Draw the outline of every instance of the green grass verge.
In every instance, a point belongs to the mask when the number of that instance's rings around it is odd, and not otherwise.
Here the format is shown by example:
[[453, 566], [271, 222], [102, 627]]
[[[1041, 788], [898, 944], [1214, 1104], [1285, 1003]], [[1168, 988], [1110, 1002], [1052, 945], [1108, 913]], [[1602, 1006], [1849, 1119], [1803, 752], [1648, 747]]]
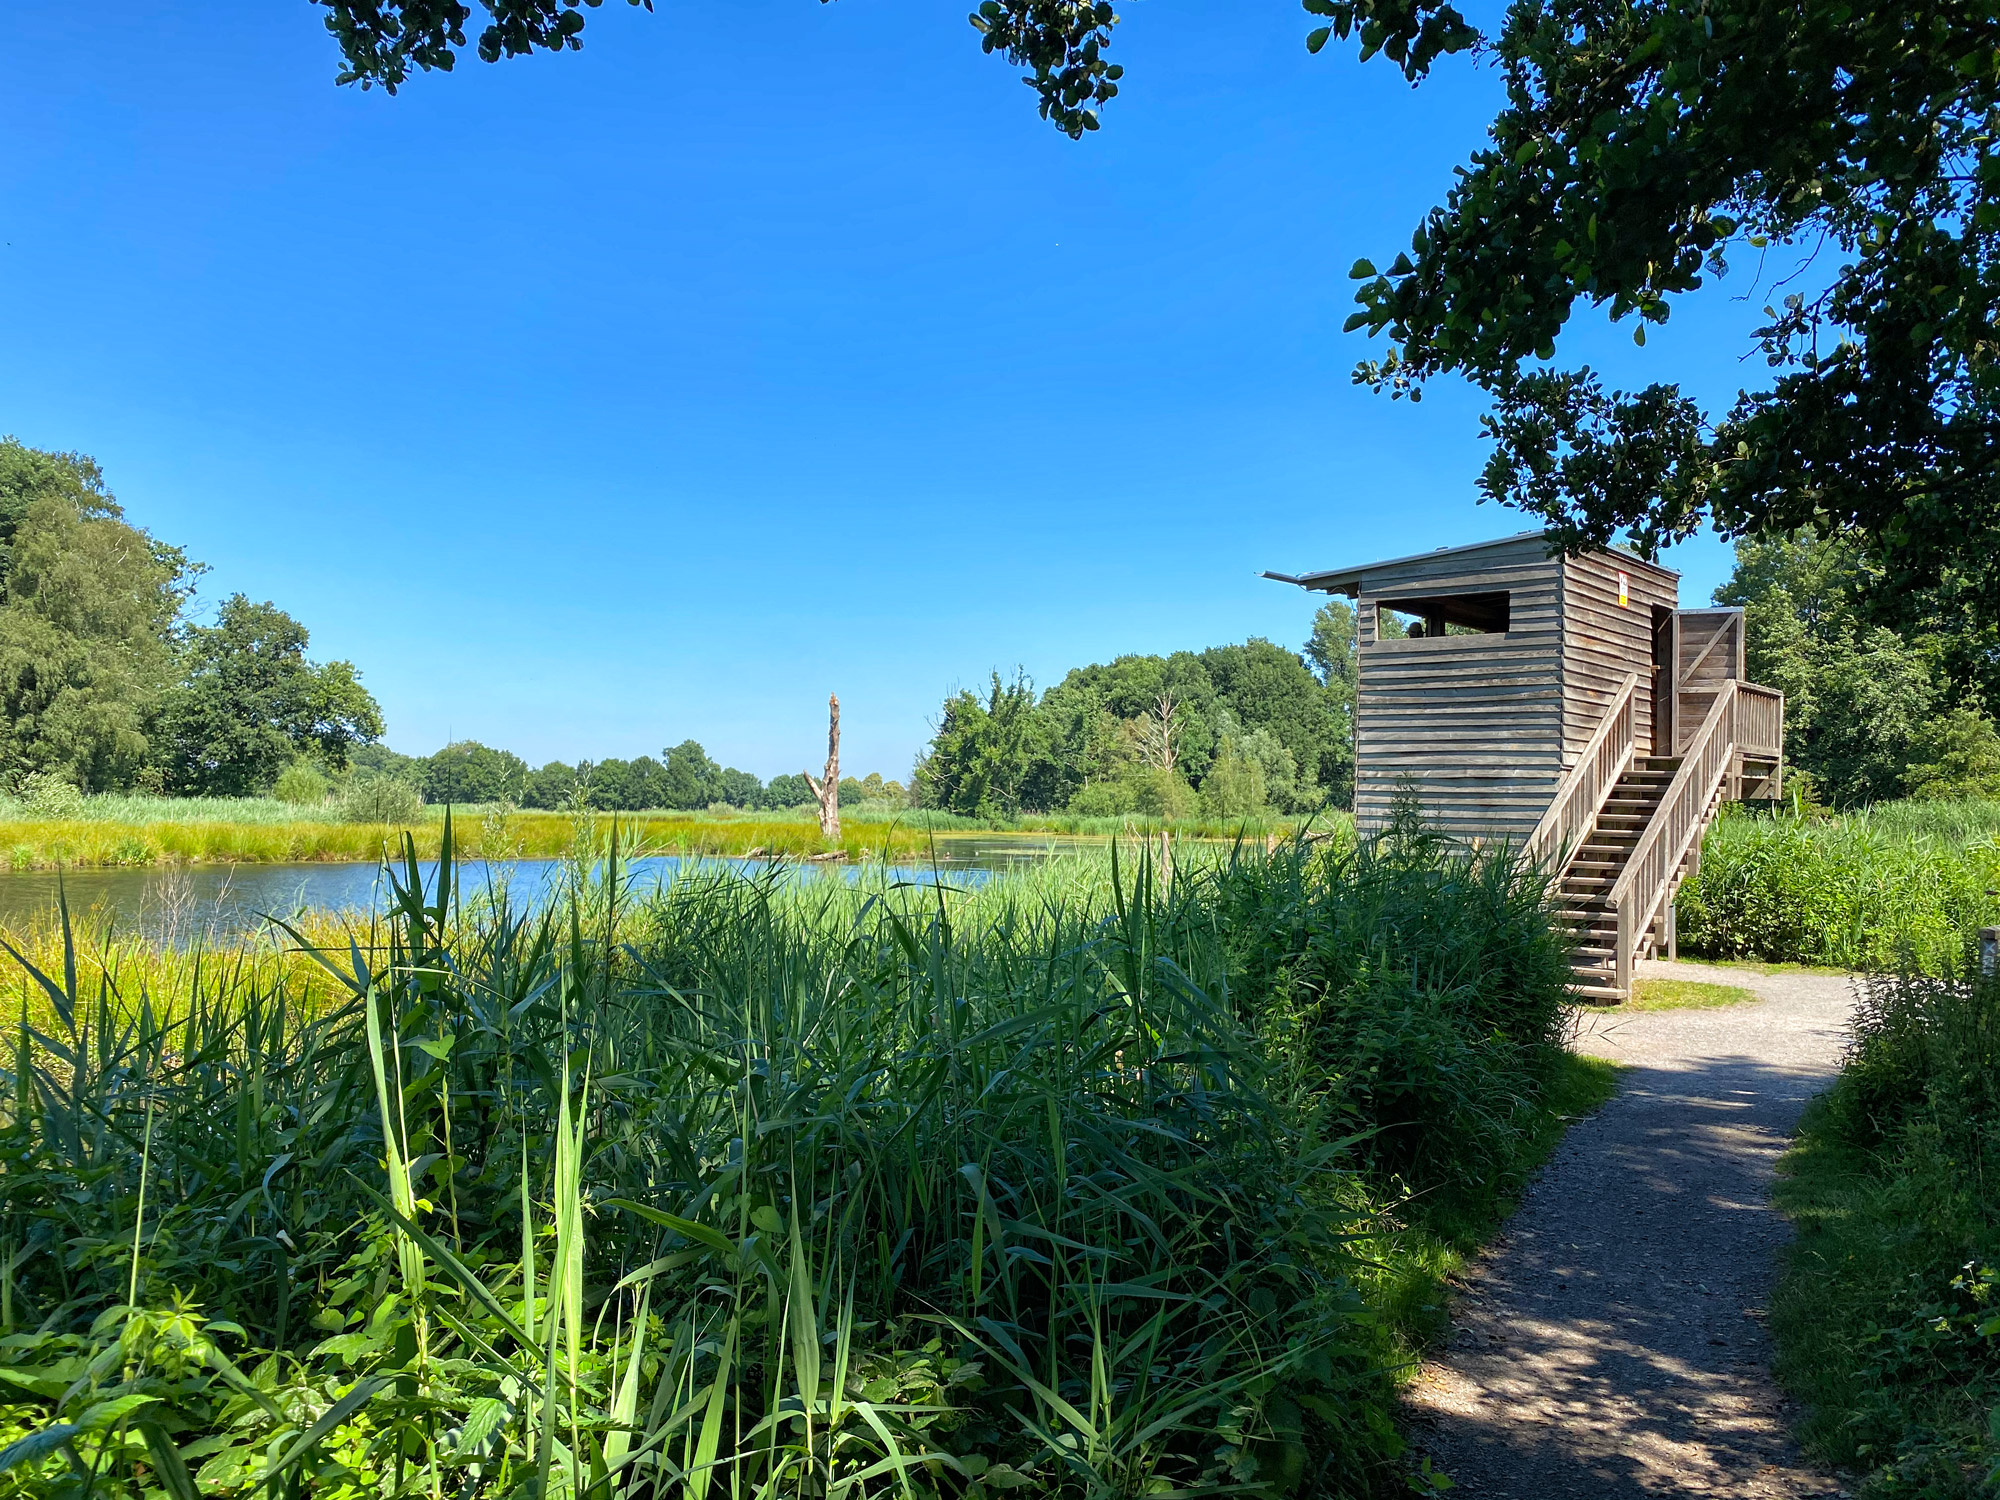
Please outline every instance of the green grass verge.
[[1850, 1048], [1834, 1086], [1805, 1110], [1795, 1146], [1782, 1163], [1776, 1200], [1797, 1227], [1770, 1307], [1777, 1375], [1806, 1410], [1799, 1435], [1820, 1457], [1860, 1474], [1860, 1496], [1963, 1500], [2000, 1493], [2000, 1211], [1994, 1190], [2000, 1153], [2000, 992], [1989, 983], [1902, 975], [1870, 987], [1856, 1013]]
[[1633, 1012], [1725, 1007], [1754, 1002], [1759, 998], [1749, 988], [1698, 981], [1665, 978], [1636, 980], [1631, 999], [1619, 1005], [1581, 1007], [1592, 1012], [1609, 1014]]

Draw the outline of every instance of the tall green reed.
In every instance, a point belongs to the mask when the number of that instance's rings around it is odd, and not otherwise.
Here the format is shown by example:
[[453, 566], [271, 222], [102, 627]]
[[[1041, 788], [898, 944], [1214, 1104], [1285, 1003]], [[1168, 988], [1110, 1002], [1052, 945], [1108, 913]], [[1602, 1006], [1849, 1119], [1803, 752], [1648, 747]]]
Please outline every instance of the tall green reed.
[[[634, 902], [618, 853], [573, 867], [564, 900], [528, 912], [500, 892], [476, 912], [459, 900], [447, 826], [443, 866], [430, 889], [407, 842], [387, 914], [340, 945], [295, 933], [341, 1000], [301, 1004], [289, 969], [205, 967], [169, 1008], [118, 990], [114, 969], [28, 969], [53, 1022], [17, 1028], [0, 1185], [8, 1378], [32, 1398], [0, 1410], [0, 1485], [135, 1495], [183, 1473], [204, 1492], [667, 1495], [1357, 1494], [1394, 1482], [1383, 1337], [1362, 1301], [1353, 1244], [1399, 1182], [1450, 1191], [1487, 1158], [1444, 1135], [1511, 1120], [1560, 1024], [1562, 983], [1538, 888], [1494, 861], [1410, 837], [1379, 846], [1288, 846], [1156, 869], [1149, 851], [1066, 885], [1054, 875], [966, 890], [878, 874], [851, 884], [692, 867], [660, 896]], [[1395, 1077], [1383, 1071], [1406, 1034], [1431, 1045]]]
[[1979, 927], [2000, 918], [2000, 847], [1988, 822], [1989, 804], [1895, 804], [1833, 818], [1728, 812], [1714, 824], [1705, 839], [1698, 873], [1683, 886], [1677, 902], [1680, 943], [1693, 954], [1799, 962], [1880, 972], [1904, 969], [1939, 975], [1953, 971]]

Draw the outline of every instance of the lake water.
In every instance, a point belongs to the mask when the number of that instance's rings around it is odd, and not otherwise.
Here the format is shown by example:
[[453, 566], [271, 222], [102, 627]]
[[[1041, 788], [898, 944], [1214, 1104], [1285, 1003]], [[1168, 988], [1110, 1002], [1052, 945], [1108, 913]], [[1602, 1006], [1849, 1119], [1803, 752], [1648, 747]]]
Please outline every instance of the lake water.
[[[0, 926], [32, 921], [53, 911], [60, 887], [73, 914], [93, 913], [124, 931], [172, 942], [236, 937], [266, 927], [266, 916], [289, 917], [305, 909], [363, 913], [383, 906], [388, 886], [376, 863], [313, 863], [309, 864], [209, 864], [47, 872], [0, 872]], [[1045, 860], [1056, 855], [1103, 849], [1102, 841], [1054, 837], [938, 836], [935, 859], [892, 866], [914, 880], [984, 881], [996, 872]], [[561, 861], [538, 859], [502, 862], [467, 861], [459, 867], [464, 895], [504, 882], [516, 902], [532, 903], [544, 896], [566, 868]], [[675, 855], [630, 860], [631, 890], [641, 896], [673, 876], [686, 861]], [[853, 866], [832, 864], [790, 867], [806, 878], [852, 878]], [[707, 860], [713, 864], [755, 873], [770, 869], [764, 861]], [[427, 890], [435, 879], [435, 863], [422, 865]]]

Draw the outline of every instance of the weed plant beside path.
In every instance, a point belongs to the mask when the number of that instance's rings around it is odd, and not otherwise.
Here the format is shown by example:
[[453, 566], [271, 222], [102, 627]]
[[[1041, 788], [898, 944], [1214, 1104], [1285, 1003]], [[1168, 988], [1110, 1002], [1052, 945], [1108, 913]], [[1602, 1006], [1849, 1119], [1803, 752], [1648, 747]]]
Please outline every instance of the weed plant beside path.
[[132, 993], [69, 953], [29, 975], [48, 1023], [18, 1030], [0, 1097], [0, 1319], [5, 1321], [0, 1489], [138, 1499], [155, 1495], [916, 1496], [1364, 1495], [1406, 1492], [1390, 1410], [1393, 1374], [1434, 1297], [1437, 1248], [1495, 1206], [1577, 1098], [1567, 1040], [1566, 963], [1540, 888], [1504, 863], [1403, 829], [1378, 843], [1252, 848], [1160, 878], [1149, 855], [960, 892], [878, 877], [855, 884], [693, 869], [655, 898], [628, 904], [614, 861], [544, 911], [458, 910], [449, 874], [426, 896], [409, 846], [392, 916], [348, 945], [312, 933], [322, 989], [305, 992], [294, 963], [159, 971], [169, 997]]

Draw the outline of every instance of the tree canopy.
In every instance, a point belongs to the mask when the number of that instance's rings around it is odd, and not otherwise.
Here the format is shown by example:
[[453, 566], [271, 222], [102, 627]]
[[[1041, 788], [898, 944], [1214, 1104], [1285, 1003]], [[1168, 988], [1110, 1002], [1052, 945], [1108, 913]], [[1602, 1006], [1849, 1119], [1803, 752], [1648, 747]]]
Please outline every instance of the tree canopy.
[[[1963, 607], [2000, 619], [1993, 328], [2000, 282], [1999, 17], [1989, 4], [1952, 0], [1916, 7], [1879, 0], [1514, 0], [1498, 35], [1479, 44], [1504, 77], [1508, 100], [1471, 164], [1385, 270], [1360, 261], [1357, 326], [1389, 340], [1387, 356], [1362, 364], [1356, 379], [1413, 399], [1434, 376], [1459, 374], [1492, 395], [1484, 494], [1540, 516], [1572, 551], [1624, 538], [1646, 555], [1711, 523], [1728, 536], [1841, 533], [1868, 553], [1884, 584], [1871, 609]], [[1810, 256], [1796, 289], [1771, 296], [1752, 348], [1772, 377], [1722, 412], [1708, 412], [1671, 380], [1614, 391], [1590, 368], [1555, 365], [1560, 339], [1580, 303], [1632, 321], [1637, 343], [1690, 294], [1749, 259], [1759, 287], [1769, 252]], [[1438, 47], [1409, 71], [1476, 40], [1445, 4], [1398, 0], [1373, 12], [1441, 26]]]
[[1042, 694], [1020, 674], [1010, 681], [993, 672], [985, 693], [962, 690], [947, 698], [913, 786], [923, 805], [988, 819], [1029, 812], [1184, 814], [1199, 809], [1224, 818], [1268, 810], [1299, 811], [1349, 800], [1352, 785], [1353, 625], [1351, 609], [1337, 601], [1321, 611], [1310, 652], [1314, 663], [1265, 639], [1167, 656], [1134, 654], [1074, 669]]
[[162, 757], [168, 790], [189, 795], [242, 796], [268, 789], [286, 765], [305, 754], [336, 770], [345, 768], [353, 747], [377, 739], [384, 728], [379, 707], [348, 662], [313, 663], [306, 658], [309, 634], [303, 625], [269, 602], [255, 603], [238, 593], [223, 601], [213, 626], [189, 626], [183, 634], [183, 678], [166, 691], [161, 705]]
[[0, 437], [0, 781], [14, 787], [30, 776], [54, 777], [87, 791], [145, 788], [207, 793], [266, 790], [286, 765], [304, 753], [337, 770], [351, 749], [381, 733], [380, 711], [347, 663], [313, 664], [305, 659], [306, 629], [281, 610], [236, 596], [224, 602], [214, 625], [193, 624], [186, 614], [201, 567], [175, 547], [130, 524], [95, 462], [82, 454], [46, 452]]
[[[1116, 19], [1108, 0], [982, 0], [970, 18], [985, 51], [1030, 70], [1024, 81], [1037, 92], [1040, 114], [1073, 138], [1098, 128], [1096, 109], [1117, 94], [1122, 68], [1102, 57]], [[315, 0], [327, 11], [324, 20], [344, 59], [337, 81], [396, 92], [415, 71], [452, 71], [468, 42], [467, 24], [474, 18], [472, 7], [457, 0]], [[477, 56], [488, 63], [541, 51], [579, 51], [585, 26], [584, 5], [595, 8], [602, 0], [479, 0], [486, 17], [473, 46]], [[652, 10], [652, 0], [627, 0], [628, 4]]]
[[1962, 647], [1940, 633], [1899, 633], [1870, 619], [1863, 601], [1879, 584], [1878, 572], [1854, 537], [1837, 533], [1829, 537], [1738, 542], [1735, 573], [1716, 593], [1716, 602], [1745, 608], [1748, 676], [1786, 692], [1786, 753], [1795, 777], [1802, 772], [1808, 792], [1837, 805], [1856, 805], [1908, 796], [2000, 795], [2000, 736], [1977, 695], [1953, 689], [1948, 665]]

